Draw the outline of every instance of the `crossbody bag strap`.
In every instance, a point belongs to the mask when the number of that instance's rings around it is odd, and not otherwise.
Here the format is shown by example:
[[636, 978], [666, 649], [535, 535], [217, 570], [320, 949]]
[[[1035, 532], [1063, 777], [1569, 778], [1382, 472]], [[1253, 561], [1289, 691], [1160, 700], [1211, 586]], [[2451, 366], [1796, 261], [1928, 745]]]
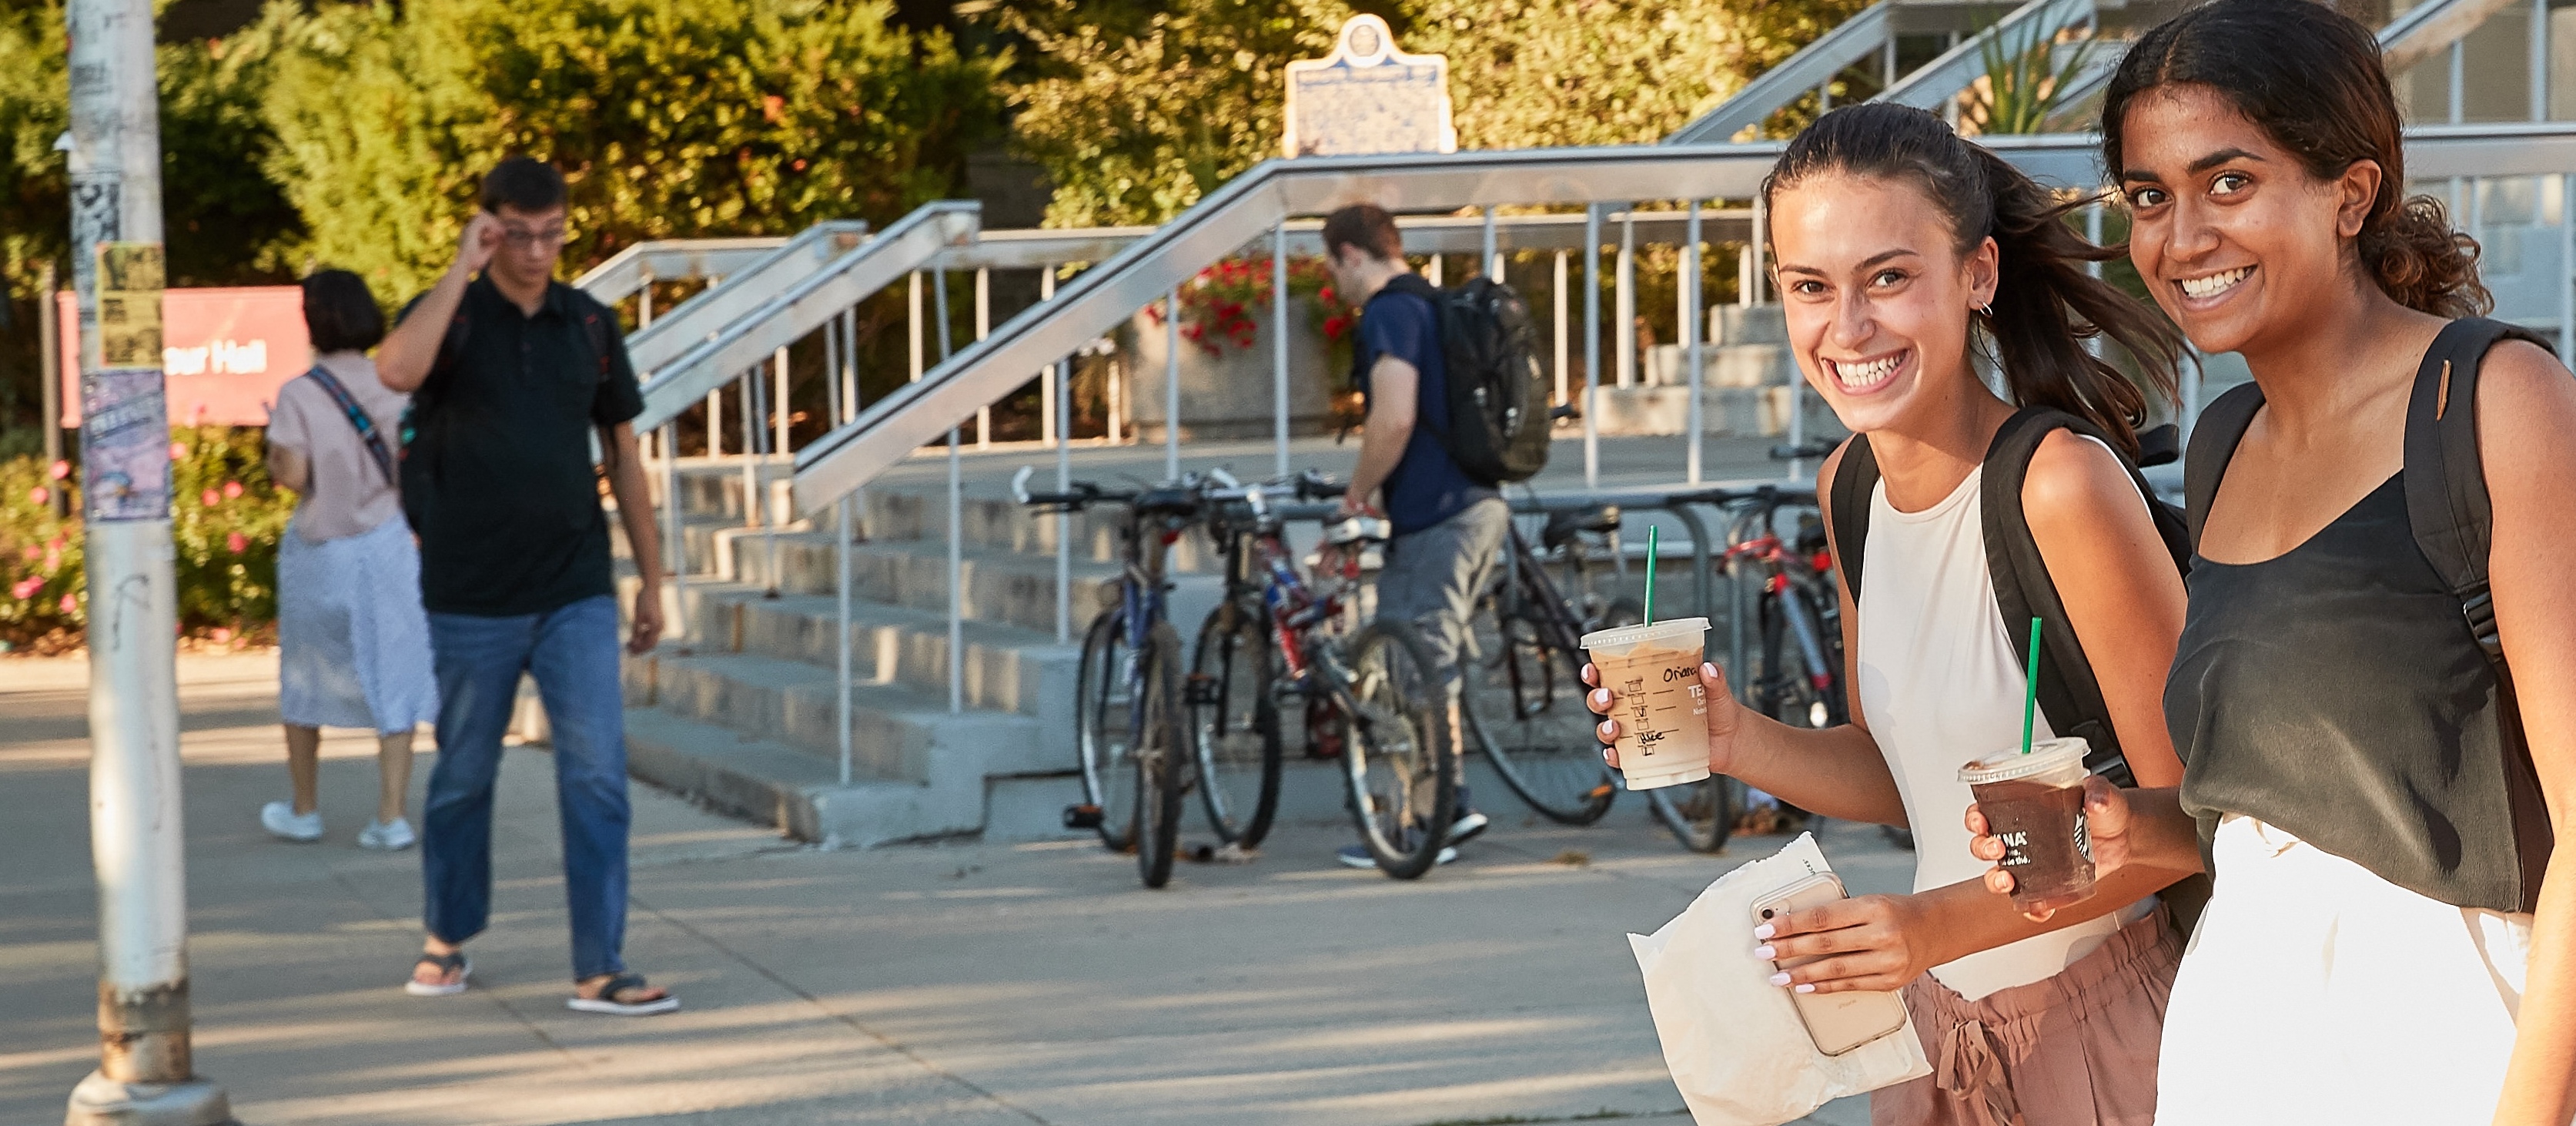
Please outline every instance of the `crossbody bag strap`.
[[352, 425], [389, 485], [398, 484], [398, 475], [394, 456], [370, 417], [344, 385], [318, 363], [307, 374], [330, 396]]

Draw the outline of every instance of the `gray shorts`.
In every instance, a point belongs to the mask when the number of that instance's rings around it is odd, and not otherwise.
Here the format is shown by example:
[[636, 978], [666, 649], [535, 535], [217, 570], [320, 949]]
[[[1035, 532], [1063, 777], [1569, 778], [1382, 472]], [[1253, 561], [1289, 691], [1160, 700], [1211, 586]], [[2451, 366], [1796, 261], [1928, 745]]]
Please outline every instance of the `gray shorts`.
[[1509, 525], [1510, 509], [1500, 498], [1485, 498], [1456, 513], [1439, 524], [1395, 537], [1386, 548], [1385, 562], [1376, 579], [1378, 617], [1408, 620], [1418, 628], [1446, 679], [1456, 680], [1458, 655], [1466, 648], [1470, 619], [1477, 598], [1492, 571]]

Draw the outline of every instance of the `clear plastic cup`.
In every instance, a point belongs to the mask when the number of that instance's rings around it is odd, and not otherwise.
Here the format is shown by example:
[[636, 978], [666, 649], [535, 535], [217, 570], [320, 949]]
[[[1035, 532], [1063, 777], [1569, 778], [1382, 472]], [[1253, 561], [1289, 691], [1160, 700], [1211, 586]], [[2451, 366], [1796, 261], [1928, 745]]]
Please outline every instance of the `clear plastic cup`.
[[2014, 876], [2013, 904], [2024, 912], [2061, 909], [2090, 897], [2096, 876], [2088, 835], [2083, 795], [2088, 743], [2078, 736], [2037, 742], [2026, 755], [2017, 745], [1963, 765], [1958, 776], [1969, 785], [1993, 835], [2002, 841], [2006, 849], [1999, 866]]
[[1709, 623], [1705, 617], [1693, 617], [1593, 631], [1579, 639], [1602, 681], [1616, 695], [1616, 708], [1610, 715], [1621, 723], [1616, 746], [1620, 769], [1630, 790], [1643, 790], [1700, 781], [1709, 777], [1705, 692], [1699, 677]]

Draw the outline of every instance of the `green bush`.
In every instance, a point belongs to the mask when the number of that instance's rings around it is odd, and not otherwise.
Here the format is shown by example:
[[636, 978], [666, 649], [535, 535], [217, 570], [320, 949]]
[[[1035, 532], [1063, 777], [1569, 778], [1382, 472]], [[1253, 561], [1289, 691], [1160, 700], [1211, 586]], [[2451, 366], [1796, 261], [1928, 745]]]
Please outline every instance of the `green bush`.
[[[276, 618], [276, 549], [293, 511], [294, 496], [275, 487], [264, 470], [262, 434], [256, 429], [198, 426], [172, 429], [173, 530], [179, 625], [189, 635], [225, 637], [264, 634]], [[86, 590], [77, 495], [73, 495], [72, 517], [56, 517], [51, 503], [57, 491], [77, 491], [69, 465], [20, 456], [0, 463], [0, 648], [46, 651], [75, 647], [86, 620]]]

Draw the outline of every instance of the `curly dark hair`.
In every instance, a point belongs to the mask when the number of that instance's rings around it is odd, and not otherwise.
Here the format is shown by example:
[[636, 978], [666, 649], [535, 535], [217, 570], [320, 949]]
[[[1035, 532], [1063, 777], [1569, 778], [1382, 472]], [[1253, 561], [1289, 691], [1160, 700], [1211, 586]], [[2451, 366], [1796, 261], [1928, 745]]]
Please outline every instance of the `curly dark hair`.
[[2494, 302], [2478, 275], [2479, 245], [2453, 228], [2442, 203], [2430, 196], [2406, 197], [2402, 124], [2376, 39], [2365, 26], [2313, 0], [2215, 0], [2155, 27], [2126, 54], [2105, 94], [2101, 124], [2106, 167], [2115, 178], [2121, 172], [2125, 110], [2135, 98], [2161, 86], [2187, 84], [2211, 89], [2298, 159], [2313, 178], [2336, 178], [2359, 160], [2375, 161], [2383, 173], [2378, 192], [2356, 239], [2358, 256], [2382, 291], [2410, 308], [2448, 318], [2484, 315]]

